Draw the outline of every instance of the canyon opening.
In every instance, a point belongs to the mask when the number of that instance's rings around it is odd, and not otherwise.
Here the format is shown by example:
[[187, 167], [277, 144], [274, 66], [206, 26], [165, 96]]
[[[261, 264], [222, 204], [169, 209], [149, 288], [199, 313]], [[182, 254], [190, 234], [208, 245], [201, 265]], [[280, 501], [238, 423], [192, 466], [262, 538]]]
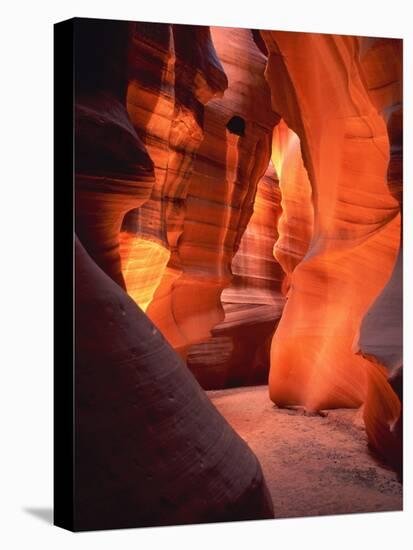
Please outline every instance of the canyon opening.
[[82, 530], [402, 510], [402, 41], [398, 39], [173, 24], [74, 19], [75, 136], [75, 527]]

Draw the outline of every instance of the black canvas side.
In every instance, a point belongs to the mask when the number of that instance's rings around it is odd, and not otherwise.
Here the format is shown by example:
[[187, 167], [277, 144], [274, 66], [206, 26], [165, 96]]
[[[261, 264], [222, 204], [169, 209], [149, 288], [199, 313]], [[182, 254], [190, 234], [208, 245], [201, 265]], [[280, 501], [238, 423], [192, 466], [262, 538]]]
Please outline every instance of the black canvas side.
[[74, 129], [73, 110], [74, 100], [73, 67], [74, 21], [71, 19], [54, 25], [54, 524], [65, 529], [74, 530], [74, 394], [73, 297], [73, 248], [74, 244], [73, 223], [73, 141]]

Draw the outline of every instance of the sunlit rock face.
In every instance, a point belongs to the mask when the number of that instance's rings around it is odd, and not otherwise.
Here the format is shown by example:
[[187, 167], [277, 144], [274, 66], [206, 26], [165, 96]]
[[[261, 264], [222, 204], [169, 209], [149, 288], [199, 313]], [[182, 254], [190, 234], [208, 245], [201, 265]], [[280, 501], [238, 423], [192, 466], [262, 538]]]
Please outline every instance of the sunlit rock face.
[[273, 249], [274, 257], [281, 266], [285, 274], [282, 285], [282, 291], [284, 295], [288, 295], [293, 271], [306, 254], [313, 234], [314, 214], [312, 199], [312, 190], [310, 181], [302, 159], [300, 141], [297, 135], [281, 120], [274, 130], [272, 146], [272, 160], [279, 176], [279, 184], [281, 196], [281, 205], [282, 213], [278, 223], [278, 238]]
[[177, 248], [178, 261], [172, 257], [147, 313], [175, 348], [185, 354], [190, 345], [208, 338], [211, 329], [224, 320], [224, 314], [220, 297], [223, 289], [231, 283], [230, 266], [252, 212], [257, 183], [266, 171], [270, 159], [272, 128], [279, 118], [272, 112], [269, 88], [264, 77], [266, 59], [256, 45], [249, 30], [217, 28], [210, 29], [213, 43], [228, 80], [228, 87], [222, 98], [214, 97], [205, 106], [203, 127], [204, 137], [196, 154], [189, 180], [185, 217]]
[[278, 405], [302, 405], [311, 410], [339, 407], [361, 407], [370, 444], [399, 467], [401, 442], [402, 328], [401, 318], [402, 256], [400, 245], [402, 190], [402, 89], [401, 42], [396, 40], [177, 25], [86, 20], [79, 23], [76, 74], [76, 229], [83, 245], [96, 264], [130, 295], [188, 365], [205, 389], [266, 383], [270, 364], [269, 387], [271, 399]]
[[140, 306], [146, 309], [159, 285], [169, 260], [176, 270], [180, 271], [177, 243], [183, 229], [186, 197], [195, 153], [203, 137], [204, 104], [216, 95], [221, 96], [227, 85], [227, 79], [213, 47], [208, 27], [144, 23], [137, 23], [134, 28], [129, 60], [129, 83], [127, 93], [127, 107], [133, 126], [145, 145], [155, 166], [155, 181], [150, 198], [139, 208], [131, 210], [124, 219], [121, 237], [122, 268], [128, 292]]
[[[361, 72], [369, 95], [374, 105], [386, 122], [390, 147], [390, 156], [387, 174], [387, 178], [390, 191], [402, 207], [402, 114], [402, 40], [369, 38], [359, 37], [359, 54]], [[399, 368], [402, 363], [402, 248], [400, 247], [398, 256], [391, 276], [384, 289], [369, 309], [364, 318], [360, 329], [359, 346], [362, 352], [369, 355], [374, 355], [376, 359], [390, 371]]]
[[128, 56], [133, 24], [125, 22], [80, 19], [76, 22], [75, 81], [75, 171], [76, 230], [84, 245], [97, 264], [119, 284], [124, 287], [119, 250], [119, 233], [124, 215], [132, 208], [137, 207], [150, 197], [154, 181], [153, 162], [133, 126], [126, 110], [126, 94], [128, 78]]
[[371, 442], [375, 431], [388, 432], [400, 413], [400, 402], [387, 380], [386, 372], [380, 365], [357, 354], [360, 326], [367, 311], [390, 279], [399, 249], [400, 221], [399, 205], [389, 188], [387, 174], [390, 155], [390, 145], [385, 121], [373, 101], [360, 65], [361, 60], [358, 39], [354, 37], [271, 31], [261, 31], [269, 52], [267, 77], [271, 87], [273, 106], [300, 139], [302, 157], [311, 185], [314, 218], [312, 237], [305, 255], [292, 273], [288, 300], [273, 340], [271, 353], [270, 396], [279, 405], [301, 405], [314, 410], [333, 407], [354, 407], [366, 402], [375, 402], [374, 428], [367, 430]]
[[[398, 201], [402, 212], [403, 160], [403, 102], [402, 83], [403, 75], [402, 58], [402, 40], [359, 37], [359, 44], [361, 73], [372, 102], [386, 122], [390, 148], [390, 156], [387, 174], [389, 190]], [[391, 276], [383, 290], [368, 310], [362, 321], [358, 345], [361, 353], [373, 362], [378, 362], [386, 368], [385, 376], [389, 375], [389, 382], [401, 401], [402, 399], [403, 333], [402, 318], [403, 261], [402, 247], [401, 245]], [[400, 471], [402, 467], [402, 416], [401, 413], [392, 429], [388, 430], [386, 410], [383, 414], [383, 406], [381, 400], [381, 385], [371, 381], [369, 399], [365, 401], [364, 414], [366, 428], [371, 444]]]
[[225, 317], [223, 321], [212, 329], [212, 336], [205, 342], [192, 346], [187, 355], [187, 364], [204, 388], [210, 389], [244, 385], [267, 384], [271, 339], [285, 302], [281, 290], [284, 273], [280, 265], [274, 261], [273, 248], [278, 238], [277, 226], [281, 211], [280, 201], [281, 199], [277, 176], [271, 162], [265, 174], [258, 183], [254, 204], [254, 210], [231, 264], [232, 282], [220, 295]]
[[[273, 517], [272, 503], [257, 458], [213, 406], [182, 360], [135, 302], [147, 309], [167, 264], [176, 260], [177, 244], [183, 229], [184, 205], [195, 150], [203, 137], [203, 103], [222, 93], [228, 81], [215, 55], [208, 29], [163, 26], [152, 33], [124, 23], [84, 21], [78, 29], [79, 45], [76, 93], [76, 225], [82, 244], [76, 239], [75, 279], [76, 345], [75, 393], [76, 421], [76, 529], [112, 528], [268, 518]], [[153, 35], [158, 39], [157, 64], [149, 56]], [[155, 86], [145, 68], [159, 77]], [[138, 52], [145, 45], [148, 56]], [[239, 168], [233, 160], [230, 169]], [[268, 166], [269, 146], [265, 149]], [[230, 155], [238, 155], [233, 146]], [[124, 290], [125, 285], [134, 301]]]
[[75, 460], [76, 484], [75, 528], [79, 530], [273, 518], [272, 502], [257, 459], [244, 441], [233, 430], [211, 403], [180, 358], [134, 301], [95, 264], [76, 239], [76, 378], [76, 455]]

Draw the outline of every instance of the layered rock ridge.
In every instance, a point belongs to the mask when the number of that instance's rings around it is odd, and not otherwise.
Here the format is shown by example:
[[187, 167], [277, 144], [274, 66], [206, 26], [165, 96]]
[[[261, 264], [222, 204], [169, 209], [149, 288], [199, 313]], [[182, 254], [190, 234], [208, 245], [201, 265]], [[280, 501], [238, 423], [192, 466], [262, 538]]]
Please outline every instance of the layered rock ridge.
[[279, 118], [272, 110], [269, 89], [264, 77], [266, 58], [257, 47], [249, 30], [219, 28], [211, 28], [212, 41], [218, 57], [228, 79], [228, 87], [222, 97], [212, 97], [205, 106], [203, 121], [203, 139], [196, 153], [189, 177], [182, 231], [177, 241], [176, 254], [172, 255], [161, 281], [147, 310], [148, 316], [152, 319], [175, 349], [185, 356], [191, 345], [209, 338], [211, 330], [226, 317], [221, 302], [221, 293], [231, 282], [231, 264], [252, 213], [258, 183], [267, 169], [270, 160], [272, 130]]
[[[75, 454], [76, 498], [75, 529], [81, 530], [270, 518], [273, 514], [272, 503], [257, 458], [217, 411], [185, 365], [155, 326], [123, 289], [131, 283], [124, 259], [121, 272], [119, 236], [122, 227], [121, 250], [129, 262], [143, 255], [136, 238], [164, 247], [172, 260], [173, 250], [165, 245], [179, 232], [182, 211], [169, 207], [177, 216], [163, 216], [163, 204], [162, 164], [181, 166], [188, 161], [186, 150], [180, 151], [179, 139], [189, 140], [191, 134], [176, 133], [176, 151], [168, 144], [168, 159], [162, 161], [162, 146], [157, 150], [155, 134], [138, 136], [139, 116], [132, 109], [128, 83], [136, 53], [136, 27], [128, 23], [82, 20], [77, 29], [78, 38], [76, 96], [76, 224], [81, 240], [75, 239], [75, 312], [76, 320], [75, 417], [76, 429]], [[215, 59], [190, 73], [199, 91], [186, 95], [175, 86], [174, 114], [178, 95], [190, 121], [196, 121], [196, 141], [202, 128], [202, 102], [227, 84]], [[150, 276], [137, 292], [135, 299], [146, 307], [151, 299], [153, 283]], [[166, 97], [171, 89], [169, 85], [171, 58], [160, 52], [166, 67], [161, 73]], [[188, 57], [207, 51], [209, 31], [201, 29], [202, 47], [187, 52]], [[179, 193], [181, 179], [172, 170], [169, 192]], [[124, 215], [147, 202], [148, 206], [141, 213]], [[171, 29], [158, 31], [171, 44]], [[168, 99], [162, 98], [164, 109], [169, 108]], [[137, 251], [135, 258], [130, 256], [133, 245]], [[213, 65], [210, 76], [202, 72]], [[171, 123], [182, 123], [178, 116]], [[148, 267], [152, 260], [147, 251]], [[171, 182], [176, 176], [177, 188]]]
[[155, 180], [153, 162], [146, 148], [133, 127], [126, 108], [126, 95], [128, 80], [128, 63], [133, 23], [113, 21], [78, 19], [76, 23], [75, 74], [75, 220], [76, 230], [83, 244], [96, 263], [119, 284], [124, 287], [119, 248], [119, 233], [125, 214], [131, 209], [139, 206], [150, 197]]
[[231, 264], [232, 282], [221, 294], [221, 301], [225, 316], [224, 320], [212, 329], [212, 336], [207, 341], [191, 347], [187, 356], [187, 364], [204, 388], [211, 389], [249, 385], [266, 384], [268, 377], [271, 339], [285, 302], [281, 289], [284, 273], [279, 263], [275, 261], [273, 254], [274, 243], [278, 240], [278, 220], [281, 214], [281, 199], [277, 176], [271, 161], [267, 170], [258, 183], [254, 204], [254, 210]]
[[[389, 190], [397, 200], [402, 214], [403, 168], [403, 49], [401, 40], [359, 37], [359, 59], [361, 73], [373, 104], [386, 122], [390, 148], [390, 156], [387, 174]], [[358, 343], [360, 353], [374, 364], [381, 365], [382, 377], [387, 377], [398, 398], [402, 401], [403, 331], [403, 306], [402, 302], [403, 276], [402, 226], [400, 227], [400, 245], [397, 259], [390, 278], [381, 293], [370, 307], [362, 321]], [[376, 381], [375, 377], [371, 380], [368, 397], [364, 409], [364, 418], [371, 445], [384, 456], [401, 474], [402, 466], [402, 410], [395, 423], [389, 425], [386, 411], [382, 405], [381, 377]]]
[[186, 199], [195, 153], [203, 137], [204, 104], [216, 95], [221, 96], [227, 86], [227, 79], [215, 52], [208, 27], [143, 23], [137, 23], [134, 29], [130, 57], [129, 80], [127, 95], [127, 107], [133, 126], [145, 145], [154, 163], [155, 181], [150, 198], [139, 208], [133, 209], [126, 215], [122, 226], [121, 241], [122, 266], [128, 292], [141, 307], [146, 310], [166, 270], [179, 274], [181, 270], [177, 244], [183, 229]]
[[[311, 410], [339, 407], [358, 407], [364, 403], [364, 417], [369, 440], [373, 443], [394, 425], [400, 414], [400, 403], [381, 366], [357, 353], [360, 328], [364, 317], [391, 277], [399, 250], [400, 230], [400, 209], [393, 188], [389, 186], [388, 173], [392, 174], [389, 135], [381, 110], [373, 99], [375, 84], [367, 85], [359, 41], [356, 37], [273, 31], [260, 31], [269, 52], [266, 76], [271, 87], [273, 107], [299, 138], [303, 162], [310, 182], [313, 211], [313, 228], [307, 251], [292, 273], [289, 285], [288, 300], [272, 342], [269, 387], [271, 399], [279, 405], [302, 405]], [[367, 419], [374, 408], [374, 421]], [[387, 88], [378, 95], [387, 96]]]

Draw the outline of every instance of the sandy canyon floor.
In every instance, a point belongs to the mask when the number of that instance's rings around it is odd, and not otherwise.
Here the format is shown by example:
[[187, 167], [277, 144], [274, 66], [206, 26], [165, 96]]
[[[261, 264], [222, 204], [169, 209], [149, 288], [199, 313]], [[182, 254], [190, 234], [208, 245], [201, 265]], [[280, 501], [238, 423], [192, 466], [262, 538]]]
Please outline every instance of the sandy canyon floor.
[[260, 386], [207, 392], [216, 407], [256, 454], [261, 464], [274, 503], [275, 517], [279, 518], [365, 512], [402, 510], [402, 486], [393, 472], [385, 467], [368, 452], [364, 430], [360, 426], [357, 411], [343, 409], [328, 411], [326, 416], [306, 416], [300, 410], [279, 409], [269, 400], [267, 386]]

